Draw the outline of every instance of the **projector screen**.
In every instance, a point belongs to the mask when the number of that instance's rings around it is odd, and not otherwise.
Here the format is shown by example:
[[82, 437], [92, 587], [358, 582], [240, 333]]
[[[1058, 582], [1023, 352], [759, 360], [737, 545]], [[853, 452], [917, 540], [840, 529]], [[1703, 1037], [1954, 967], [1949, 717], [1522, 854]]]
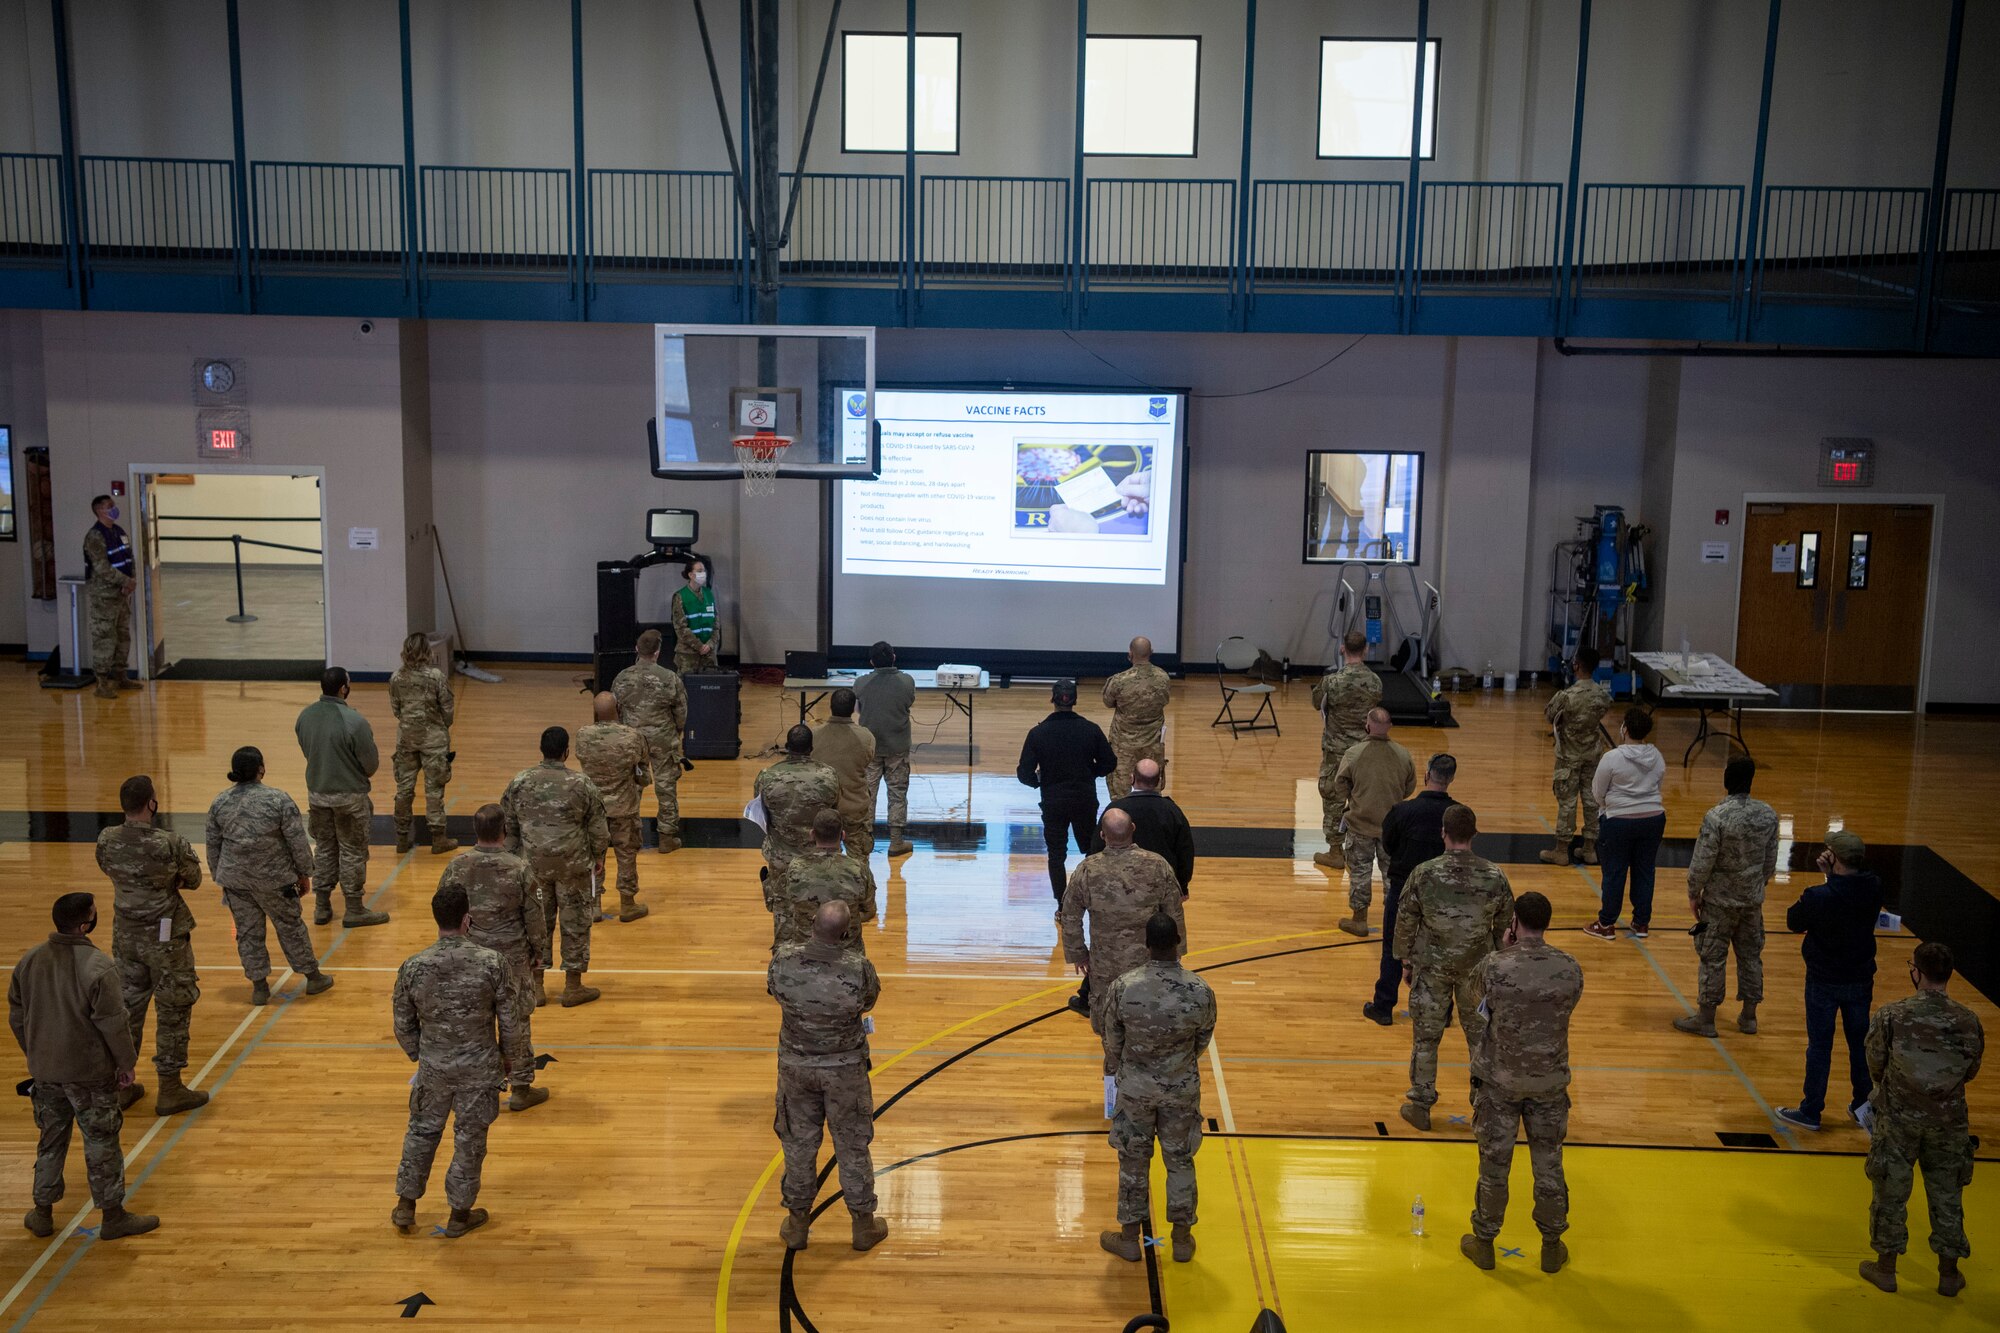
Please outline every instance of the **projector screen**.
[[1131, 636], [1147, 635], [1163, 655], [1179, 653], [1181, 467], [1186, 400], [1179, 393], [1070, 390], [877, 389], [876, 408], [882, 436], [882, 474], [878, 481], [841, 481], [836, 488], [833, 636], [836, 652], [886, 639], [902, 647], [935, 649], [949, 660], [977, 661], [997, 653], [1034, 655], [1121, 654]]

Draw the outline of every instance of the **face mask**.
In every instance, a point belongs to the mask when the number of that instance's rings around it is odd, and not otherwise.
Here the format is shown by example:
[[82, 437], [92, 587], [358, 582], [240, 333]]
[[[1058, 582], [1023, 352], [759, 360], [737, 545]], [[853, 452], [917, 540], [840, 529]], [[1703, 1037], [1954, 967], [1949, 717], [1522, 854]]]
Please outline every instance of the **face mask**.
[[116, 505], [107, 507], [105, 511], [105, 517], [107, 522], [116, 522], [120, 516], [120, 510]]
[[94, 932], [98, 924], [98, 917], [94, 914], [87, 925], [85, 934], [88, 935]]
[[707, 585], [708, 579], [706, 572], [699, 571], [693, 575], [692, 581], [694, 586], [698, 588]]

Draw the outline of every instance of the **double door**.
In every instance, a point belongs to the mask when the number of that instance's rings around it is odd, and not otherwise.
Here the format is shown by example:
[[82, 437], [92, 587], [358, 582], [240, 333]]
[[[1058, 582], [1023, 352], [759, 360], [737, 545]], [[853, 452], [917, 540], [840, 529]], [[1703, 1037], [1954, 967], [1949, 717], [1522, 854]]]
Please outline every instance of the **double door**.
[[1744, 564], [1738, 613], [1737, 664], [1746, 674], [1778, 690], [1780, 707], [1848, 709], [1912, 710], [1917, 706], [1921, 675], [1933, 514], [1928, 504], [1749, 503], [1743, 539]]

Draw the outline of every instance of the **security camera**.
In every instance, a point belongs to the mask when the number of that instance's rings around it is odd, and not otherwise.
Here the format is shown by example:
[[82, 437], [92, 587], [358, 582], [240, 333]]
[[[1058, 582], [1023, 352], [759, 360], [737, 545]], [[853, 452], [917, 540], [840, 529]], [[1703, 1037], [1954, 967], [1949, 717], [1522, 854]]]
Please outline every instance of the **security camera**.
[[375, 326], [372, 320], [362, 320], [359, 325], [359, 332], [362, 336], [366, 336], [370, 335], [374, 332]]

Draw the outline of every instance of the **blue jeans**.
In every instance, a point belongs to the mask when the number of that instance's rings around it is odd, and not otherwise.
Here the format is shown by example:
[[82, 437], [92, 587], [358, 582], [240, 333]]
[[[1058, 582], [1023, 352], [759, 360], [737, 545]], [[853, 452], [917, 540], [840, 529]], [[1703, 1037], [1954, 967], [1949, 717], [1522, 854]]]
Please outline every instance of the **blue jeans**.
[[1843, 1028], [1848, 1049], [1852, 1097], [1850, 1108], [1868, 1100], [1873, 1090], [1865, 1050], [1872, 995], [1872, 979], [1853, 983], [1825, 983], [1808, 978], [1805, 988], [1807, 1046], [1803, 1094], [1797, 1110], [1807, 1119], [1818, 1121], [1823, 1112], [1832, 1059], [1836, 1016]]
[[1598, 919], [1603, 926], [1615, 925], [1623, 909], [1628, 871], [1631, 879], [1632, 925], [1636, 930], [1649, 927], [1654, 892], [1655, 864], [1663, 839], [1666, 817], [1663, 813], [1633, 817], [1605, 817], [1600, 820], [1597, 846], [1602, 878], [1602, 907]]

